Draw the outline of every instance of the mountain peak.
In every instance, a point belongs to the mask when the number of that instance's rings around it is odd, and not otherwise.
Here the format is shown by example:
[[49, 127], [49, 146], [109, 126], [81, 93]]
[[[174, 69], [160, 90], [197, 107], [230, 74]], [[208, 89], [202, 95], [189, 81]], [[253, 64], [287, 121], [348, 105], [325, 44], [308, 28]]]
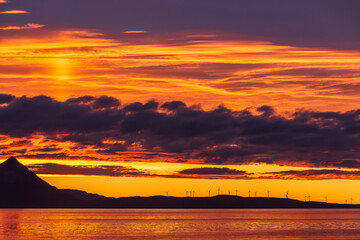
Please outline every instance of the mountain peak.
[[11, 203], [12, 200], [21, 201], [29, 200], [41, 197], [42, 198], [46, 198], [47, 195], [57, 190], [56, 188], [50, 185], [38, 177], [34, 172], [30, 171], [27, 167], [22, 164], [14, 157], [10, 157], [9, 159], [0, 164], [0, 192], [1, 196], [0, 201], [8, 199]]
[[17, 159], [13, 156], [11, 157], [6, 161], [17, 161]]
[[1, 164], [0, 165], [14, 168], [15, 167], [24, 167], [24, 165], [19, 162], [16, 158], [12, 156]]
[[6, 160], [6, 162], [17, 163], [19, 163], [20, 164], [18, 160], [16, 158], [12, 156], [11, 158], [10, 156], [10, 158]]
[[[37, 175], [22, 164], [14, 157], [10, 157], [9, 159], [0, 164], [0, 207], [37, 207], [60, 206], [80, 206], [79, 203], [83, 201], [105, 199], [105, 197], [74, 190], [60, 190], [41, 179]], [[74, 205], [66, 205], [71, 203]]]

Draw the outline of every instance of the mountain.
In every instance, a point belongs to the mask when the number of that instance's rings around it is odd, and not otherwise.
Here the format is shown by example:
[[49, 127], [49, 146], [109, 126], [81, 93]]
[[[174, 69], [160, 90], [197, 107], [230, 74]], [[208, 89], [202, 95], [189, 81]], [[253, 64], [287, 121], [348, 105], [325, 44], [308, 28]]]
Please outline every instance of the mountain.
[[68, 189], [59, 189], [47, 183], [19, 162], [13, 157], [0, 164], [0, 208], [359, 208], [360, 205], [353, 205], [331, 204], [320, 202], [306, 202], [297, 200], [280, 198], [244, 197], [225, 195], [220, 195], [212, 197], [167, 197], [163, 196], [141, 197], [132, 197], [110, 198], [95, 194], [91, 194], [83, 191]]
[[94, 194], [89, 194], [85, 192], [76, 190], [67, 190], [69, 189], [61, 190], [49, 184], [40, 178], [33, 172], [20, 163], [15, 157], [11, 157], [0, 165], [0, 207], [66, 207], [81, 206], [83, 202], [93, 200], [103, 199], [106, 197]]

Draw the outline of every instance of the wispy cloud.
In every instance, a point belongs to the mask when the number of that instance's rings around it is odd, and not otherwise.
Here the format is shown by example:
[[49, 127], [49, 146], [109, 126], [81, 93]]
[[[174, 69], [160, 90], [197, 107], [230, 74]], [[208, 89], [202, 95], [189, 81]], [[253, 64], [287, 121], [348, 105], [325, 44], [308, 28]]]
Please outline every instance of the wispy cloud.
[[179, 172], [179, 174], [190, 175], [242, 175], [246, 174], [246, 171], [241, 171], [233, 169], [225, 168], [226, 167], [221, 168], [209, 167], [201, 167], [203, 168], [198, 168], [186, 169]]
[[297, 170], [259, 173], [249, 172], [223, 167], [212, 167], [190, 168], [177, 172], [164, 174], [160, 174], [155, 171], [151, 171], [127, 166], [117, 165], [101, 165], [97, 164], [93, 165], [72, 165], [53, 163], [41, 163], [28, 165], [26, 166], [37, 174], [58, 175], [71, 175], [94, 176], [128, 177], [145, 177], [168, 178], [180, 178], [203, 179], [234, 179], [251, 180], [266, 179], [270, 180], [274, 179], [281, 180], [332, 180], [336, 179], [351, 180], [360, 180], [360, 171], [341, 170], [331, 169], [319, 169]]
[[0, 11], [0, 14], [22, 14], [29, 13], [28, 11], [20, 10], [9, 10], [7, 11]]
[[[249, 41], [234, 41], [219, 33], [213, 35], [185, 33], [161, 34], [122, 34], [114, 35], [93, 30], [75, 29], [56, 29], [52, 27], [40, 28], [44, 24], [30, 25], [18, 25], [9, 24], [1, 26], [2, 30], [33, 29], [37, 34], [31, 34], [26, 31], [0, 31], [2, 44], [0, 55], [13, 61], [0, 61], [0, 82], [4, 91], [20, 95], [28, 94], [27, 89], [33, 89], [33, 94], [48, 94], [60, 99], [85, 94], [90, 90], [97, 95], [111, 95], [120, 97], [125, 101], [147, 101], [155, 96], [160, 99], [180, 100], [175, 96], [183, 96], [179, 99], [189, 104], [196, 104], [200, 102], [206, 108], [212, 108], [222, 102], [233, 109], [239, 109], [246, 106], [260, 106], [265, 103], [283, 111], [291, 111], [296, 108], [321, 109], [328, 107], [335, 111], [351, 110], [354, 103], [360, 103], [360, 99], [356, 94], [358, 86], [360, 56], [358, 52], [302, 48], [275, 45], [269, 42]], [[62, 91], [51, 91], [60, 86]], [[17, 58], [20, 52], [23, 58]]]
[[330, 169], [320, 169], [322, 170], [310, 169], [312, 170], [296, 171], [287, 171], [275, 172], [263, 174], [264, 179], [265, 178], [273, 179], [294, 180], [319, 180], [340, 179], [346, 179], [359, 180], [360, 178], [360, 171], [349, 171]]
[[125, 31], [122, 33], [129, 34], [137, 34], [144, 33], [148, 33], [148, 31], [141, 31], [137, 30], [139, 31], [134, 30], [132, 31]]
[[25, 24], [27, 25], [17, 26], [12, 26], [0, 27], [0, 30], [17, 30], [32, 29], [36, 29], [40, 28], [45, 27], [45, 25], [37, 24]]
[[92, 166], [88, 165], [66, 165], [51, 163], [45, 163], [43, 164], [36, 164], [27, 166], [32, 170], [39, 174], [44, 174], [67, 175], [74, 175], [97, 176], [112, 176], [116, 177], [123, 176], [139, 176], [148, 175], [150, 174], [134, 168], [122, 166], [117, 166], [95, 165]]

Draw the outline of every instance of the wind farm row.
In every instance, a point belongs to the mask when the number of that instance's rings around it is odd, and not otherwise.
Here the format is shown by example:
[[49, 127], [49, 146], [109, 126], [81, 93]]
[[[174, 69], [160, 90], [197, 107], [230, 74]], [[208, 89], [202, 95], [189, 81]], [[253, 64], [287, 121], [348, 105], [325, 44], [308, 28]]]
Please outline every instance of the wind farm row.
[[[221, 188], [217, 188], [215, 192], [211, 189], [206, 190], [207, 191], [205, 195], [203, 190], [200, 195], [196, 196], [196, 191], [194, 190], [185, 190], [185, 197], [210, 197], [222, 195], [233, 196], [242, 196], [238, 194], [240, 191], [236, 188], [235, 190], [231, 190], [221, 191]], [[274, 198], [281, 198], [281, 196], [271, 196], [271, 191], [267, 190], [264, 195], [260, 195], [259, 196], [258, 191], [254, 191], [248, 190], [246, 195], [245, 193], [242, 197], [255, 198], [259, 197]], [[319, 197], [315, 198], [310, 194], [305, 194], [303, 200], [306, 202], [311, 202], [313, 198], [313, 201], [318, 201], [326, 203], [329, 201], [328, 196]], [[345, 204], [353, 204], [353, 197], [350, 197], [346, 199], [344, 201]], [[290, 198], [289, 191], [285, 191], [283, 197], [287, 199], [289, 199]], [[172, 196], [168, 194], [171, 192], [170, 191], [166, 191], [166, 196]], [[297, 198], [292, 198], [295, 199]]]

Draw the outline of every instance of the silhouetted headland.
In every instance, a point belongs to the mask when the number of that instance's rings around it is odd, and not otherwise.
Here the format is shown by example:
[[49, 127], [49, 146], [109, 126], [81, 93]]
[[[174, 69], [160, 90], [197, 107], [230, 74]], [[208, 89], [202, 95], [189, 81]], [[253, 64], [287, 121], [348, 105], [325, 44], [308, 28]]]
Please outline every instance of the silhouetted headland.
[[212, 197], [173, 197], [163, 196], [141, 197], [130, 197], [112, 198], [77, 190], [63, 189], [59, 189], [47, 183], [23, 165], [14, 157], [11, 157], [0, 165], [0, 208], [359, 208], [360, 205], [350, 204], [345, 205], [320, 202], [306, 202], [297, 200], [282, 198], [244, 197], [228, 195], [220, 195]]

